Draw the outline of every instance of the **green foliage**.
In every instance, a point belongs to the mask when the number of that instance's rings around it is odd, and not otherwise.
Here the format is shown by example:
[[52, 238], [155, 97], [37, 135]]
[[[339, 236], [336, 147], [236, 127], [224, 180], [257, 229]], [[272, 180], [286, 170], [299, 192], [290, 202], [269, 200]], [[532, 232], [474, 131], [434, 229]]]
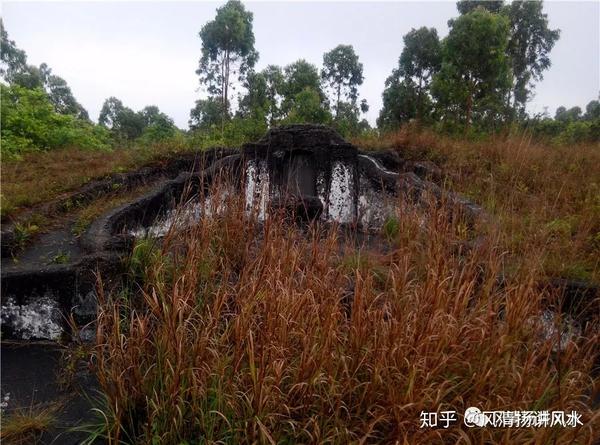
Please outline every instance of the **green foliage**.
[[15, 42], [9, 39], [2, 21], [0, 19], [0, 27], [2, 54], [1, 59], [0, 74], [8, 83], [30, 89], [42, 88], [47, 93], [50, 101], [55, 106], [55, 111], [61, 114], [72, 115], [80, 119], [89, 120], [88, 113], [75, 99], [70, 88], [64, 79], [56, 75], [52, 74], [52, 70], [44, 62], [38, 67], [27, 64], [27, 57], [25, 52], [17, 48]]
[[303, 59], [301, 59], [285, 67], [284, 72], [284, 77], [282, 111], [286, 114], [290, 113], [295, 106], [295, 102], [300, 94], [307, 89], [317, 93], [318, 97], [319, 103], [325, 105], [326, 98], [321, 86], [319, 73], [317, 67], [309, 63]]
[[366, 119], [359, 120], [359, 110], [358, 106], [347, 102], [341, 102], [336, 116], [331, 125], [344, 137], [351, 137], [363, 134], [371, 129], [370, 125]]
[[585, 119], [588, 120], [600, 119], [600, 101], [598, 100], [592, 100], [587, 104], [586, 108], [586, 112], [584, 116]]
[[506, 111], [505, 98], [511, 85], [510, 72], [510, 62], [506, 53], [509, 28], [507, 19], [503, 16], [491, 13], [482, 8], [478, 8], [449, 22], [451, 29], [443, 44], [443, 61], [441, 69], [434, 77], [432, 85], [432, 93], [439, 103], [438, 112], [445, 123], [462, 125], [466, 130], [473, 122], [489, 127], [501, 123]]
[[277, 113], [277, 102], [272, 101], [269, 96], [268, 89], [267, 78], [263, 72], [251, 72], [248, 76], [245, 85], [248, 93], [240, 99], [239, 105], [238, 116], [243, 117], [254, 117], [272, 122], [274, 119], [273, 115]]
[[258, 54], [254, 48], [254, 35], [252, 26], [253, 14], [246, 9], [240, 0], [229, 0], [225, 5], [217, 9], [217, 13], [215, 19], [205, 24], [199, 34], [202, 41], [202, 54], [198, 70], [196, 72], [200, 77], [200, 82], [206, 86], [207, 90], [211, 95], [220, 97], [224, 114], [229, 111], [229, 91], [232, 75], [237, 74], [239, 82], [243, 81], [248, 70], [252, 68], [258, 58]]
[[0, 75], [6, 79], [10, 79], [14, 73], [22, 71], [26, 66], [26, 56], [25, 52], [17, 47], [14, 41], [10, 40], [1, 18], [0, 21], [0, 45], [1, 49], [0, 56], [0, 60], [2, 63], [0, 67]]
[[67, 264], [70, 260], [70, 254], [61, 250], [56, 255], [52, 257], [50, 263], [55, 264]]
[[120, 100], [114, 97], [111, 97], [105, 100], [99, 115], [99, 124], [111, 130], [112, 136], [118, 140], [132, 140], [138, 138], [143, 132], [145, 125], [144, 117], [140, 114], [136, 113], [129, 108], [124, 106]]
[[167, 259], [163, 256], [160, 248], [155, 239], [149, 238], [143, 238], [136, 241], [129, 258], [128, 266], [129, 274], [132, 280], [142, 285], [149, 282], [155, 269], [162, 270], [158, 265], [164, 263], [168, 263]]
[[563, 106], [557, 107], [554, 119], [549, 118], [547, 114], [540, 117], [535, 117], [524, 122], [525, 126], [538, 138], [545, 139], [556, 145], [562, 145], [582, 143], [596, 143], [600, 142], [600, 106], [598, 100], [591, 100], [586, 107], [586, 113], [582, 114], [581, 108], [577, 106], [568, 109]]
[[32, 237], [39, 232], [39, 226], [35, 224], [29, 223], [20, 224], [22, 223], [16, 223], [14, 232], [15, 242], [15, 246], [17, 250], [22, 250], [27, 244]]
[[152, 143], [164, 141], [175, 136], [178, 131], [172, 119], [165, 114], [161, 112], [157, 106], [147, 106], [139, 112], [135, 112], [129, 108], [124, 106], [120, 100], [114, 97], [106, 99], [100, 112], [99, 119], [99, 124], [105, 128], [109, 129], [115, 141], [120, 143], [129, 142], [138, 139], [142, 143]]
[[[404, 37], [404, 49], [400, 58], [399, 66], [386, 81], [386, 87], [383, 94], [383, 106], [378, 121], [378, 126], [383, 129], [396, 128], [403, 122], [414, 118], [425, 122], [434, 117], [438, 120], [438, 126], [446, 130], [457, 131], [461, 129], [483, 131], [497, 129], [515, 117], [522, 121], [526, 117], [525, 106], [531, 97], [535, 81], [541, 80], [543, 72], [550, 67], [549, 54], [560, 35], [560, 31], [549, 28], [547, 16], [543, 11], [543, 1], [514, 1], [505, 5], [504, 1], [461, 0], [456, 4], [461, 16], [449, 21], [450, 33], [443, 43], [441, 52], [435, 29], [422, 28], [413, 30]], [[430, 98], [428, 77], [433, 79]]]
[[196, 101], [195, 107], [191, 110], [189, 124], [191, 130], [201, 129], [205, 130], [222, 124], [224, 119], [230, 118], [226, 114], [222, 102], [215, 98], [211, 98], [205, 99], [200, 99]]
[[467, 14], [477, 8], [483, 8], [491, 12], [496, 13], [500, 12], [504, 4], [504, 0], [461, 0], [457, 2], [457, 8], [460, 14]]
[[367, 102], [363, 98], [359, 108], [357, 104], [358, 98], [358, 88], [363, 82], [363, 66], [351, 45], [340, 45], [324, 54], [321, 75], [322, 81], [326, 83], [332, 95], [333, 110], [335, 111], [333, 126], [344, 136], [356, 135], [370, 127], [365, 119], [359, 121], [361, 112], [365, 113], [369, 110]]
[[390, 241], [394, 240], [398, 235], [400, 231], [400, 223], [397, 217], [393, 216], [389, 216], [385, 221], [382, 228], [383, 233], [387, 240]]
[[221, 123], [215, 124], [208, 126], [197, 127], [190, 132], [189, 137], [189, 143], [192, 147], [199, 148], [206, 148], [218, 146], [223, 146], [234, 147], [242, 145], [243, 143], [258, 139], [266, 132], [267, 126], [263, 118], [258, 116], [241, 117], [237, 116], [228, 120], [221, 125]]
[[547, 14], [543, 14], [543, 1], [529, 1], [514, 0], [502, 10], [509, 20], [510, 26], [510, 36], [507, 50], [510, 58], [513, 80], [513, 87], [512, 91], [513, 105], [517, 112], [524, 113], [524, 109], [527, 102], [531, 97], [532, 91], [534, 86], [533, 81], [538, 81], [543, 78], [542, 73], [549, 68], [551, 64], [549, 54], [561, 34], [559, 29], [553, 30], [549, 28]]
[[149, 143], [162, 142], [175, 136], [177, 129], [172, 119], [168, 116], [160, 111], [157, 106], [147, 106], [138, 113], [141, 117], [144, 123], [144, 128], [141, 137], [142, 142]]
[[332, 118], [331, 114], [324, 104], [318, 91], [312, 88], [307, 86], [303, 90], [296, 94], [290, 102], [290, 108], [287, 116], [284, 120], [284, 123], [320, 123], [325, 124], [331, 122]]
[[563, 122], [570, 122], [579, 120], [582, 116], [582, 111], [580, 107], [576, 106], [571, 108], [567, 110], [564, 106], [562, 106], [557, 108], [555, 115], [555, 120]]
[[36, 151], [71, 146], [75, 146], [85, 149], [103, 149], [108, 148], [108, 135], [105, 130], [73, 116], [60, 114], [56, 112], [46, 93], [41, 89], [29, 89], [15, 85], [9, 86], [1, 85], [1, 119], [2, 155], [9, 159], [18, 159], [24, 153], [28, 151]]
[[439, 70], [441, 62], [441, 47], [437, 32], [434, 28], [423, 27], [418, 29], [412, 29], [404, 38], [404, 48], [399, 60], [399, 65], [386, 80], [383, 96], [383, 106], [378, 119], [378, 127], [388, 129], [397, 128], [400, 124], [415, 118], [423, 122], [430, 121], [432, 110], [432, 101], [429, 93], [431, 78]]
[[417, 89], [413, 82], [409, 80], [403, 80], [400, 76], [398, 70], [394, 70], [391, 76], [386, 79], [385, 88], [383, 94], [383, 105], [376, 123], [380, 129], [387, 130], [397, 129], [401, 124], [409, 122], [412, 119], [416, 118], [416, 114], [418, 98]]
[[337, 116], [339, 113], [340, 104], [343, 98], [351, 104], [355, 104], [358, 97], [358, 86], [362, 85], [364, 79], [363, 74], [363, 66], [351, 45], [340, 45], [323, 55], [323, 68], [321, 72], [321, 77], [323, 81], [327, 83], [330, 89], [334, 92], [335, 100], [334, 108]]

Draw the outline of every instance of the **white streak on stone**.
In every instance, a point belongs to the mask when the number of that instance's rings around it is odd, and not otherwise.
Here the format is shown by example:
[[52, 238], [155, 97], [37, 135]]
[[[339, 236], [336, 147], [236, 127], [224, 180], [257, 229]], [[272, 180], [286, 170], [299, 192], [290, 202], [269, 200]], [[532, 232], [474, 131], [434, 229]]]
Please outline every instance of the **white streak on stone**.
[[375, 165], [377, 169], [387, 174], [396, 176], [400, 174], [386, 169], [375, 159], [367, 155], [365, 155], [359, 154], [358, 156], [369, 160]]
[[333, 164], [332, 171], [329, 199], [328, 214], [329, 218], [340, 223], [350, 223], [354, 218], [355, 211], [354, 192], [353, 188], [354, 184], [354, 178], [349, 168], [343, 163], [338, 161]]

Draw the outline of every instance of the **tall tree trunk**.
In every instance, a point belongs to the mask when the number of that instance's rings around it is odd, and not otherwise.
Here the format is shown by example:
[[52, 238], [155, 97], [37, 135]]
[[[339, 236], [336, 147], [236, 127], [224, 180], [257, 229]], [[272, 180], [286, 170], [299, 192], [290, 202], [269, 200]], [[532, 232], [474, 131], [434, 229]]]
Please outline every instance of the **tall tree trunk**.
[[221, 127], [222, 132], [221, 136], [223, 137], [224, 133], [224, 128], [225, 118], [228, 112], [228, 89], [229, 83], [230, 61], [230, 55], [229, 50], [226, 49], [224, 59], [224, 66], [223, 85], [222, 89], [223, 99], [222, 122], [222, 129]]
[[422, 116], [422, 77], [420, 74], [419, 79], [418, 91], [417, 102], [417, 112], [416, 116], [417, 124], [417, 128], [420, 128], [421, 124]]
[[469, 85], [467, 98], [466, 107], [466, 115], [465, 130], [465, 134], [467, 134], [470, 126], [471, 118], [473, 103], [473, 95], [472, 90], [469, 83]]
[[337, 95], [336, 114], [336, 121], [337, 119], [339, 114], [339, 110], [341, 91], [341, 86], [342, 85], [338, 84], [337, 89]]

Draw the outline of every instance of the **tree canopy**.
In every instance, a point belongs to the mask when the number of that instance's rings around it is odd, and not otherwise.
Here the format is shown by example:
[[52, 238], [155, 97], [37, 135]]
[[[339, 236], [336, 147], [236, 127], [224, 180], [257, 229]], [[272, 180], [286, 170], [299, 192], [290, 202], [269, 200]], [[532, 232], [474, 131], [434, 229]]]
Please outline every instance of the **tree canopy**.
[[111, 131], [114, 137], [121, 141], [131, 141], [138, 138], [143, 137], [149, 142], [152, 142], [165, 139], [174, 135], [176, 128], [172, 119], [165, 114], [161, 112], [157, 106], [147, 106], [138, 113], [123, 105], [122, 101], [113, 96], [105, 100], [99, 115], [99, 125], [103, 126]]
[[543, 79], [543, 71], [547, 70], [551, 65], [549, 54], [561, 34], [559, 29], [549, 29], [547, 14], [543, 13], [543, 1], [529, 1], [514, 0], [505, 9], [510, 23], [510, 35], [507, 49], [510, 58], [513, 78], [512, 105], [518, 112], [523, 113], [526, 103], [530, 100], [535, 81]]
[[394, 127], [405, 121], [416, 118], [420, 121], [429, 121], [432, 103], [429, 96], [431, 78], [440, 68], [442, 55], [441, 46], [437, 32], [434, 28], [423, 27], [418, 29], [413, 29], [404, 36], [404, 48], [399, 59], [398, 68], [394, 69], [391, 76], [386, 80], [385, 89], [383, 95], [383, 108], [380, 114], [380, 121], [387, 127]]
[[200, 77], [201, 84], [205, 86], [209, 94], [219, 97], [222, 105], [223, 120], [230, 107], [229, 98], [229, 89], [233, 88], [232, 81], [234, 77], [242, 83], [247, 73], [254, 65], [258, 58], [258, 54], [254, 47], [255, 42], [252, 24], [253, 14], [246, 9], [240, 0], [229, 0], [225, 5], [217, 9], [217, 13], [215, 19], [205, 24], [199, 33], [202, 43], [202, 54], [197, 72]]
[[477, 8], [471, 12], [449, 22], [450, 31], [443, 43], [443, 62], [440, 72], [435, 75], [432, 86], [432, 92], [439, 104], [443, 119], [447, 121], [461, 122], [466, 129], [471, 125], [474, 115], [479, 122], [498, 123], [506, 113], [504, 99], [511, 85], [510, 74], [510, 62], [507, 55], [509, 24], [505, 16], [491, 13], [483, 8]]
[[351, 104], [355, 104], [358, 97], [358, 86], [362, 85], [364, 79], [363, 74], [363, 66], [351, 45], [339, 45], [323, 55], [323, 68], [321, 72], [321, 78], [329, 87], [334, 93], [335, 98], [334, 107], [337, 117], [342, 100], [346, 100]]

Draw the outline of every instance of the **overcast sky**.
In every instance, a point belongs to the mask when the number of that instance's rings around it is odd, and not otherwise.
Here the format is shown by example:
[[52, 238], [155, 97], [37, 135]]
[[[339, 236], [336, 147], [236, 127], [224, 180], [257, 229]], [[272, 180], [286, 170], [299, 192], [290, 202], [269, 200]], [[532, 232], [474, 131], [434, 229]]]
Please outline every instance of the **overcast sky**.
[[[9, 35], [28, 56], [28, 62], [37, 65], [45, 61], [56, 74], [66, 79], [76, 97], [89, 112], [92, 119], [96, 119], [103, 102], [108, 96], [116, 96], [132, 109], [138, 110], [147, 105], [155, 105], [172, 117], [180, 128], [187, 128], [190, 108], [201, 94], [196, 70], [200, 55], [201, 43], [198, 33], [203, 24], [214, 18], [216, 8], [225, 2], [12, 2], [2, 1], [2, 16]], [[381, 95], [385, 80], [395, 66], [403, 47], [402, 37], [413, 27], [436, 27], [441, 38], [448, 33], [447, 20], [458, 15], [454, 2], [422, 2], [373, 3], [345, 2], [326, 3], [316, 2], [247, 2], [245, 7], [254, 13], [255, 46], [261, 55], [256, 68], [260, 70], [269, 64], [285, 65], [302, 57], [321, 68], [323, 53], [342, 43], [353, 45], [364, 67], [365, 80], [359, 91], [362, 98], [366, 98], [371, 107], [367, 117], [373, 125], [381, 107]], [[529, 107], [530, 111], [541, 112], [546, 105], [552, 114], [559, 105], [584, 107], [589, 101], [598, 97], [600, 86], [600, 1], [547, 2], [545, 6], [551, 28], [561, 28], [561, 37], [551, 54], [552, 66], [536, 89], [536, 95]]]

